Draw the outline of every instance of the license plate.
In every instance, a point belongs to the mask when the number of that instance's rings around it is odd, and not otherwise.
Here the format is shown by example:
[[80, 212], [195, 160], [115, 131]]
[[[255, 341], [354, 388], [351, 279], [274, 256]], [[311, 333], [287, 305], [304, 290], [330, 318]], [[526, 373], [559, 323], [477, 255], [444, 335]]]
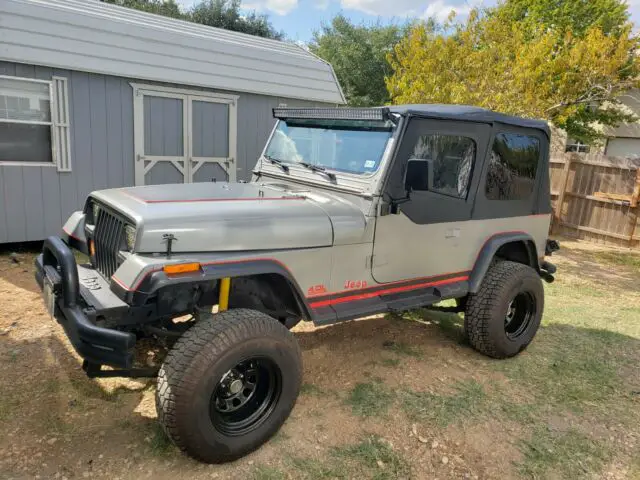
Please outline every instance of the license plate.
[[45, 306], [51, 317], [53, 318], [55, 313], [55, 305], [56, 297], [54, 292], [53, 287], [49, 282], [45, 280], [44, 285], [43, 294]]

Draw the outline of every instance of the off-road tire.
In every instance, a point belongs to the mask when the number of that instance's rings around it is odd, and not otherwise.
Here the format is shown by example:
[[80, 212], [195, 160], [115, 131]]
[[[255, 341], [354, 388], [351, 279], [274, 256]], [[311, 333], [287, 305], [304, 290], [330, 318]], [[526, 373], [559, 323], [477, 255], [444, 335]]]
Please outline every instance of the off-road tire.
[[[466, 336], [470, 344], [478, 351], [490, 357], [501, 359], [515, 356], [524, 350], [532, 341], [539, 327], [544, 307], [544, 289], [539, 275], [531, 266], [509, 261], [496, 261], [488, 270], [477, 293], [469, 295], [466, 306], [464, 327]], [[524, 294], [531, 297], [535, 310], [531, 315], [527, 326], [516, 338], [512, 338], [507, 334], [505, 320], [510, 303], [519, 294]]]
[[[220, 463], [236, 459], [256, 449], [273, 436], [286, 420], [295, 404], [300, 388], [302, 372], [301, 352], [295, 338], [282, 324], [263, 313], [246, 309], [224, 311], [197, 323], [180, 338], [168, 354], [158, 374], [156, 397], [156, 406], [160, 423], [173, 443], [192, 457], [208, 463]], [[245, 434], [230, 435], [219, 430], [211, 417], [211, 399], [223, 376], [235, 365], [247, 358], [261, 356], [272, 362], [280, 372], [280, 392], [270, 412], [255, 429]]]

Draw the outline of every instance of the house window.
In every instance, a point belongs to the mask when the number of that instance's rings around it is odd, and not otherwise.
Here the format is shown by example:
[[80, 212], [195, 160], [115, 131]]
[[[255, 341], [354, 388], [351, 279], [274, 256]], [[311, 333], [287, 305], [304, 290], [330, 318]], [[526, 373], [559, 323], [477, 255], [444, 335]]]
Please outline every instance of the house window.
[[488, 200], [524, 200], [530, 197], [534, 189], [535, 182], [540, 153], [540, 140], [533, 136], [509, 133], [501, 133], [496, 136], [490, 156], [486, 179], [485, 193]]
[[463, 199], [467, 197], [468, 190], [476, 152], [476, 144], [471, 138], [453, 135], [431, 134], [420, 136], [414, 148], [411, 158], [432, 161], [432, 184], [429, 190], [436, 193]]
[[565, 150], [566, 152], [585, 153], [590, 153], [590, 145], [585, 144], [577, 140], [572, 139], [568, 139]]
[[58, 77], [48, 81], [2, 76], [0, 80], [0, 164], [4, 162], [31, 164], [56, 164], [61, 171], [70, 170], [68, 99], [66, 79]]

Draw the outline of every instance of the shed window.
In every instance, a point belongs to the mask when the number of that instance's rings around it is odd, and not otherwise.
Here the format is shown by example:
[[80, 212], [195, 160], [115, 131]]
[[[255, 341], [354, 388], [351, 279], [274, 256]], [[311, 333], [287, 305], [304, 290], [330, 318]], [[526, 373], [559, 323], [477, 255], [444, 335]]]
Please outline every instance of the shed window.
[[0, 78], [0, 164], [4, 162], [31, 164], [55, 163], [61, 171], [70, 170], [68, 106], [66, 78], [55, 77], [47, 81], [5, 76]]

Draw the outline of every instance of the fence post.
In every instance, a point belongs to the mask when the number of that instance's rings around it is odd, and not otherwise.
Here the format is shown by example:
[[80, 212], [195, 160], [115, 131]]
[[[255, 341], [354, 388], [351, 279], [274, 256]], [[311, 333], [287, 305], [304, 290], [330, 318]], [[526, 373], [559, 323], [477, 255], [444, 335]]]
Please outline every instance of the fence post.
[[561, 222], [562, 206], [563, 206], [565, 194], [568, 182], [568, 178], [570, 171], [572, 161], [573, 157], [571, 154], [564, 154], [565, 160], [560, 185], [561, 187], [558, 193], [558, 197], [557, 197], [554, 215], [556, 225], [560, 226]]
[[638, 224], [640, 223], [640, 166], [637, 167], [636, 174], [636, 181], [631, 199], [630, 206], [632, 209], [636, 209], [635, 214], [635, 220], [631, 226], [631, 230], [630, 234], [629, 243], [630, 248], [633, 248], [634, 242], [638, 237], [635, 236], [635, 233], [638, 228]]
[[634, 188], [634, 189], [631, 200], [631, 207], [635, 208], [639, 206], [638, 205], [640, 201], [640, 167], [639, 165], [636, 171], [636, 182]]

